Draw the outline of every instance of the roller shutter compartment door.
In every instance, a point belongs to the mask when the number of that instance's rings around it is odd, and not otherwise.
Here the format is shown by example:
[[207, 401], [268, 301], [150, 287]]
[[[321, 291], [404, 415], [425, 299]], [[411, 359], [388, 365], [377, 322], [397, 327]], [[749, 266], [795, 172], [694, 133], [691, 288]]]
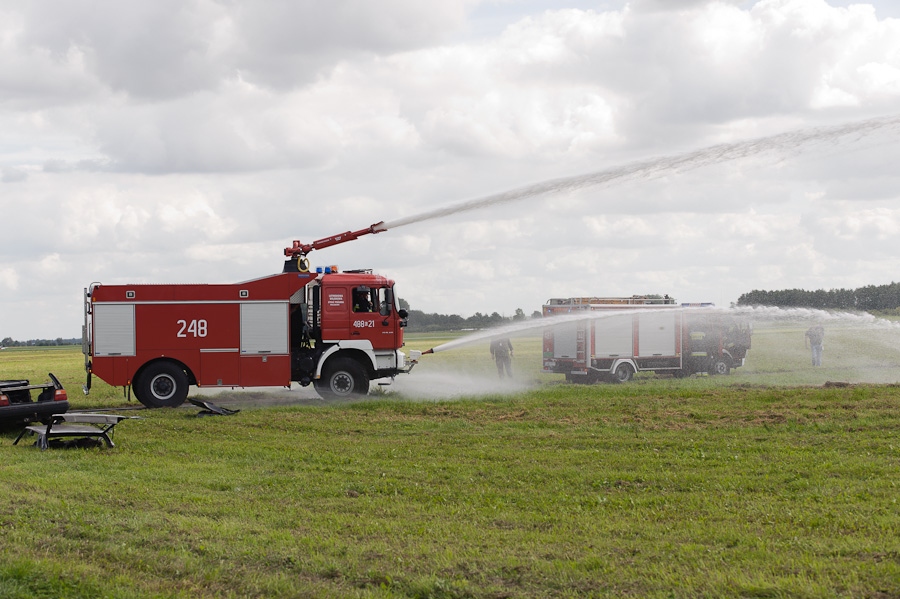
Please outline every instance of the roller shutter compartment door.
[[109, 304], [95, 303], [92, 309], [93, 330], [93, 344], [94, 356], [135, 356], [135, 306], [131, 304]]
[[289, 340], [288, 302], [271, 302], [241, 303], [241, 355], [262, 354], [287, 354]]

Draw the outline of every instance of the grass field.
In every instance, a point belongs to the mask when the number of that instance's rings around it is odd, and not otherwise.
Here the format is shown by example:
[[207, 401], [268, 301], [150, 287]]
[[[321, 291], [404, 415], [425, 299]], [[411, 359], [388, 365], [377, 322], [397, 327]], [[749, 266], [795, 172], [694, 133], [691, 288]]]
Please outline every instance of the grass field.
[[[0, 549], [0, 597], [411, 597], [418, 598], [589, 597], [900, 597], [900, 386], [900, 351], [896, 333], [847, 329], [829, 329], [824, 369], [809, 368], [801, 328], [756, 329], [748, 364], [728, 377], [663, 378], [645, 374], [626, 385], [573, 386], [541, 372], [538, 338], [514, 339], [516, 381], [506, 387], [498, 383], [484, 343], [425, 357], [403, 386], [356, 403], [328, 403], [291, 390], [299, 399], [285, 404], [284, 394], [232, 393], [210, 399], [243, 408], [235, 417], [197, 418], [197, 408], [133, 412], [144, 418], [119, 425], [115, 450], [39, 450], [12, 445], [17, 429], [0, 435]], [[0, 378], [21, 377], [44, 381], [51, 370], [65, 383], [74, 409], [127, 407], [122, 392], [95, 380], [91, 396], [81, 396], [82, 355], [74, 349], [0, 352]], [[448, 340], [441, 335], [410, 337], [408, 348], [427, 349]], [[454, 392], [454, 380], [469, 393]]]

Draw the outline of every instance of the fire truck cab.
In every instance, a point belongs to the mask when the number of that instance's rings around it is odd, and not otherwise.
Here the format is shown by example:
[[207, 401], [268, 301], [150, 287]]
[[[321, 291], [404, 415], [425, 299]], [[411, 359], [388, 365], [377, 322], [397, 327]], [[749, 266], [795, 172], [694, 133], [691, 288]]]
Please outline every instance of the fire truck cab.
[[313, 385], [323, 398], [367, 394], [371, 380], [387, 378], [410, 371], [416, 362], [401, 351], [407, 312], [400, 309], [393, 281], [367, 270], [339, 272], [334, 267], [320, 268], [315, 273], [299, 267], [297, 260], [287, 260], [284, 272], [237, 284], [109, 285], [94, 283], [85, 289], [83, 344], [88, 392], [93, 374], [112, 385], [132, 389], [140, 402], [149, 407], [175, 407], [185, 401], [189, 385], [223, 388], [265, 386]]

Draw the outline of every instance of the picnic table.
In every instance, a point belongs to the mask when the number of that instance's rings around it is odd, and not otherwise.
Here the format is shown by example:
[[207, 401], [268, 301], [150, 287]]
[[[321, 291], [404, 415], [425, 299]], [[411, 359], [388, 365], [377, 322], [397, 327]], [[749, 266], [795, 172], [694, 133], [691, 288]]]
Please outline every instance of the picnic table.
[[39, 436], [34, 444], [42, 450], [49, 448], [51, 438], [92, 438], [103, 441], [110, 448], [114, 447], [112, 436], [114, 427], [123, 420], [130, 419], [139, 419], [139, 417], [97, 413], [65, 413], [52, 415], [47, 424], [34, 424], [26, 426], [13, 443], [15, 446], [26, 433], [30, 432]]

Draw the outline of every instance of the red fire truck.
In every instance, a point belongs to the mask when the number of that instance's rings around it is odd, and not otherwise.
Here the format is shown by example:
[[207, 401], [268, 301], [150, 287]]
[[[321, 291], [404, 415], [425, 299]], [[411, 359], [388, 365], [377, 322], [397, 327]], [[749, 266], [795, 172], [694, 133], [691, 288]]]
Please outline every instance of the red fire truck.
[[586, 297], [550, 299], [543, 307], [543, 317], [558, 317], [558, 322], [544, 329], [543, 344], [543, 372], [548, 373], [563, 373], [570, 382], [591, 383], [604, 380], [612, 382], [628, 382], [636, 372], [649, 371], [681, 377], [697, 373], [728, 374], [732, 369], [743, 365], [750, 346], [751, 331], [748, 325], [740, 322], [723, 311], [713, 309], [712, 304], [678, 304], [668, 296], [661, 298], [635, 296], [615, 298]]
[[290, 386], [293, 381], [305, 386], [312, 383], [323, 398], [367, 394], [371, 380], [390, 378], [413, 369], [420, 352], [411, 352], [409, 361], [401, 350], [408, 313], [400, 308], [393, 281], [366, 270], [339, 272], [333, 266], [310, 271], [306, 253], [380, 231], [380, 222], [366, 229], [330, 237], [308, 244], [297, 242], [285, 251], [287, 259], [282, 273], [235, 284], [154, 285], [150, 284], [103, 285], [95, 282], [85, 290], [85, 318], [83, 340], [88, 394], [93, 374], [112, 385], [132, 390], [140, 402], [149, 407], [175, 407], [185, 401], [189, 386], [210, 387]]

